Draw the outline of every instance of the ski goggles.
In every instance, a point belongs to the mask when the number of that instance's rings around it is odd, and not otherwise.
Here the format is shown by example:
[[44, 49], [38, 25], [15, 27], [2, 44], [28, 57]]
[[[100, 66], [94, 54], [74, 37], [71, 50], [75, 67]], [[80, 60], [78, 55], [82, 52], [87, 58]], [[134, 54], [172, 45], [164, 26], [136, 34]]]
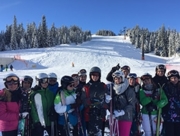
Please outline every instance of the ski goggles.
[[137, 75], [134, 73], [130, 73], [128, 76], [128, 78], [137, 78]]
[[48, 78], [48, 81], [51, 82], [57, 82], [57, 79], [55, 78]]
[[168, 72], [167, 76], [170, 77], [175, 76], [179, 77], [179, 72], [175, 70], [172, 70]]
[[48, 83], [48, 78], [42, 78], [44, 79], [40, 79], [39, 82], [42, 83]]
[[86, 70], [85, 69], [81, 69], [78, 73], [79, 76], [86, 75]]
[[6, 78], [3, 80], [8, 82], [11, 81], [19, 81], [19, 78], [15, 76], [11, 76]]
[[18, 85], [18, 82], [16, 81], [6, 81], [6, 85], [10, 85], [8, 86], [14, 85]]
[[156, 69], [166, 69], [165, 65], [161, 65], [163, 64], [156, 66]]

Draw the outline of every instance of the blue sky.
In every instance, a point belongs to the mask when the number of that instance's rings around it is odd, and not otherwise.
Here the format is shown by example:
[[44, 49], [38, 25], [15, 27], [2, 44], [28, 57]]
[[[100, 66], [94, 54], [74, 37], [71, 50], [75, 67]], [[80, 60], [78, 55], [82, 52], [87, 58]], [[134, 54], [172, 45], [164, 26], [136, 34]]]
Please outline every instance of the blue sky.
[[117, 34], [124, 26], [131, 28], [138, 24], [141, 27], [147, 28], [152, 31], [158, 30], [164, 23], [166, 28], [177, 29], [175, 30], [180, 31], [180, 0], [0, 0], [0, 30], [5, 30], [6, 26], [13, 23], [13, 16], [15, 15], [17, 19], [18, 23], [23, 23], [24, 27], [29, 23], [35, 22], [37, 26], [41, 21], [43, 15], [47, 16], [46, 17], [47, 23], [49, 28], [54, 22], [56, 27], [59, 27], [63, 25], [67, 26], [76, 25], [82, 28], [82, 30], [91, 30], [92, 33], [94, 33], [101, 29], [111, 30]]

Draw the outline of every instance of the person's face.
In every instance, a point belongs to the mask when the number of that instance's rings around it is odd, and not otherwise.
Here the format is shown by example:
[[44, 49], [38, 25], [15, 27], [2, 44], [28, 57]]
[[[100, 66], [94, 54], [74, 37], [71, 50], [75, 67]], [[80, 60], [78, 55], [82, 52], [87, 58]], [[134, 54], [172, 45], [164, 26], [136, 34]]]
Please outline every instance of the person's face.
[[17, 90], [18, 86], [18, 82], [16, 81], [7, 81], [6, 83], [7, 87], [10, 91], [14, 91]]
[[79, 79], [81, 82], [86, 82], [87, 76], [88, 75], [81, 75], [80, 74]]
[[49, 84], [52, 85], [56, 84], [57, 80], [56, 78], [49, 78], [48, 81]]
[[116, 84], [120, 84], [122, 82], [122, 78], [120, 77], [114, 77], [114, 83]]
[[26, 90], [31, 88], [31, 83], [27, 81], [23, 81], [22, 84], [23, 89], [25, 89]]
[[129, 71], [127, 70], [122, 70], [126, 78], [129, 73]]
[[74, 87], [78, 86], [79, 82], [79, 77], [73, 77], [74, 81]]
[[94, 81], [98, 81], [99, 79], [99, 73], [92, 73], [91, 75], [91, 79]]
[[43, 88], [47, 88], [48, 86], [48, 78], [43, 78], [45, 79], [40, 79], [40, 81], [39, 81], [42, 87]]
[[68, 91], [72, 91], [74, 89], [75, 85], [76, 84], [72, 83], [68, 85], [67, 88]]
[[130, 87], [131, 86], [135, 86], [136, 80], [135, 78], [129, 78], [128, 80], [129, 82]]
[[173, 76], [170, 78], [170, 82], [174, 84], [174, 85], [178, 83], [179, 79], [175, 76]]
[[158, 69], [157, 71], [157, 75], [160, 76], [164, 76], [165, 72], [163, 69]]
[[145, 78], [143, 81], [144, 84], [147, 85], [152, 84], [151, 79], [149, 78]]

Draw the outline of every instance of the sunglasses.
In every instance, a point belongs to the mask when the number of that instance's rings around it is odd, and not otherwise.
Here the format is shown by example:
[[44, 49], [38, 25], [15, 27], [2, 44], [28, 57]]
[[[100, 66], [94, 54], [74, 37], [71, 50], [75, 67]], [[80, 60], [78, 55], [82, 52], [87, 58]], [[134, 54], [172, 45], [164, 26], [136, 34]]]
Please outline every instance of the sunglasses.
[[6, 85], [12, 86], [10, 85], [18, 85], [18, 82], [8, 81], [7, 80]]
[[70, 87], [74, 87], [74, 84], [69, 84], [71, 85], [67, 85]]
[[166, 69], [165, 65], [159, 65], [155, 68], [160, 69]]
[[128, 76], [128, 78], [137, 78], [137, 75], [134, 73], [130, 73]]
[[11, 76], [4, 79], [6, 81], [19, 81], [19, 78], [15, 76]]
[[48, 78], [42, 78], [44, 79], [40, 79], [39, 82], [45, 84], [43, 83], [48, 83]]
[[57, 79], [55, 78], [49, 78], [48, 81], [51, 82], [57, 82]]

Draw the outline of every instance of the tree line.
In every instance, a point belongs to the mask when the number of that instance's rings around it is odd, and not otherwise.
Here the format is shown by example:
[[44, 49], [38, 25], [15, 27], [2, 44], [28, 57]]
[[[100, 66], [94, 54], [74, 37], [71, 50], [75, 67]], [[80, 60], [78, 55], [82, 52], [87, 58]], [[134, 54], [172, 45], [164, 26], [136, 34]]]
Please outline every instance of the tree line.
[[72, 26], [68, 28], [67, 26], [63, 26], [59, 28], [55, 27], [53, 23], [49, 30], [48, 29], [45, 16], [42, 16], [42, 22], [41, 22], [38, 27], [34, 22], [29, 24], [28, 24], [26, 29], [24, 28], [22, 22], [21, 24], [17, 24], [17, 20], [15, 15], [14, 18], [13, 24], [6, 26], [6, 30], [0, 32], [0, 51], [13, 50], [21, 49], [36, 48], [52, 47], [56, 45], [65, 44], [75, 43], [76, 44], [80, 44], [86, 41], [91, 40], [91, 31], [84, 31], [79, 27], [75, 25]]

